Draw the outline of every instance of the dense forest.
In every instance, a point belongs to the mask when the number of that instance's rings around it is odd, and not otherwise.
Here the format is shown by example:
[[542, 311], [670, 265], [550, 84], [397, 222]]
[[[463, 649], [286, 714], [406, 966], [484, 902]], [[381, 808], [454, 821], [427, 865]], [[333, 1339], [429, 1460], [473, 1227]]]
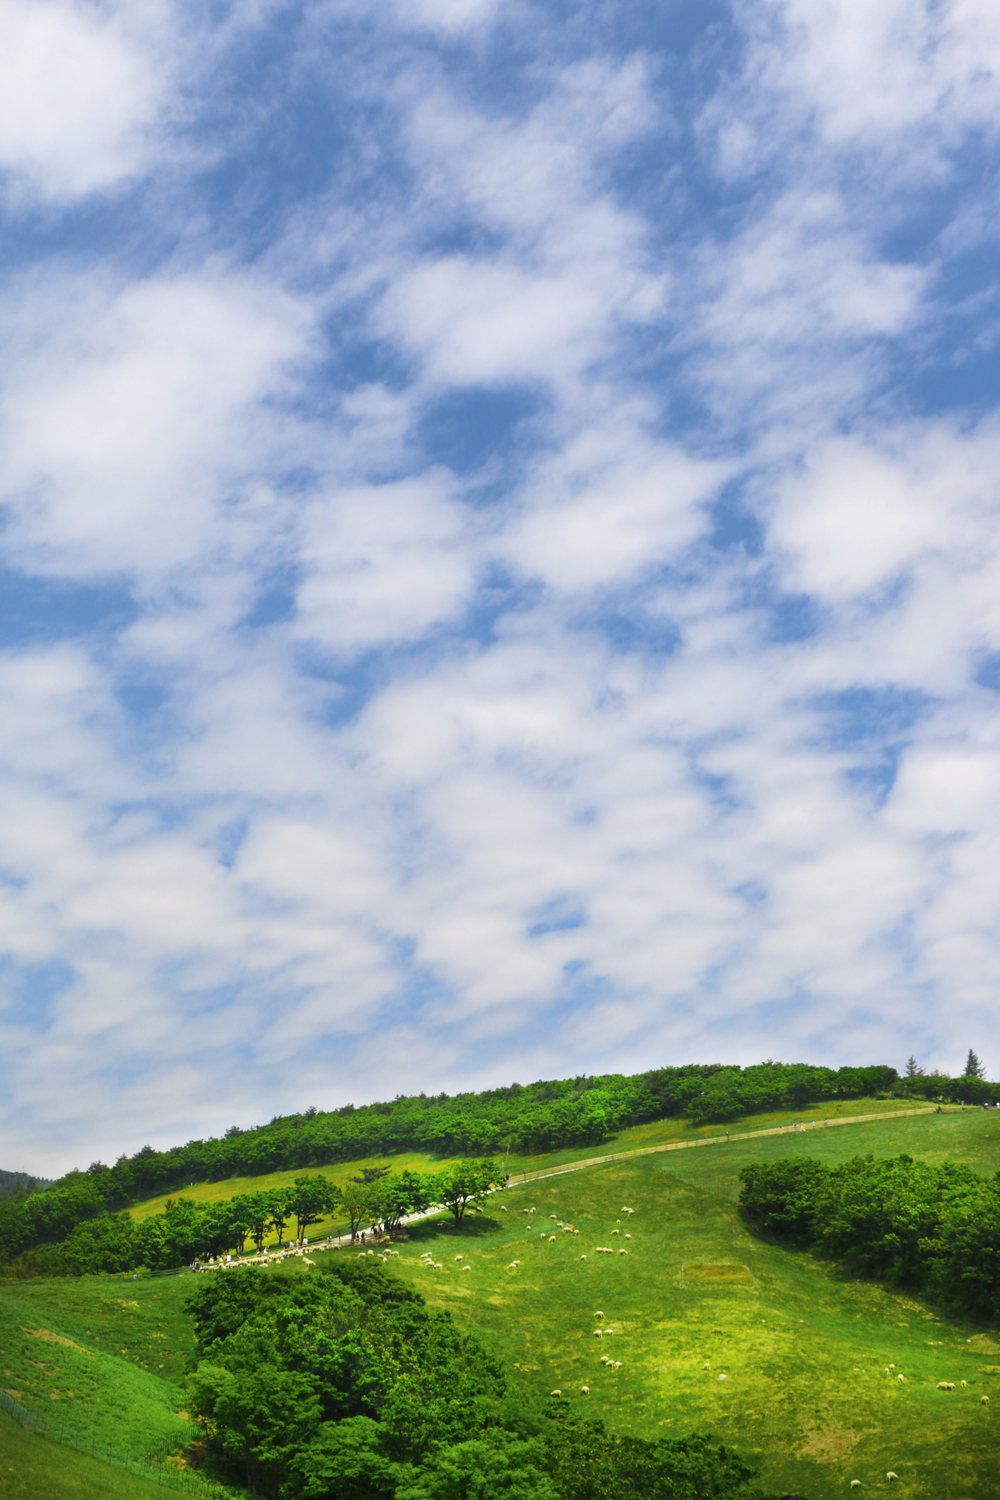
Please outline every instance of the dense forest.
[[328, 1258], [310, 1277], [274, 1277], [249, 1269], [239, 1276], [204, 1277], [187, 1303], [197, 1326], [197, 1352], [189, 1386], [190, 1403], [205, 1427], [212, 1458], [224, 1475], [261, 1494], [308, 1500], [443, 1500], [472, 1494], [500, 1500], [607, 1500], [632, 1494], [658, 1500], [751, 1500], [753, 1472], [738, 1456], [700, 1436], [652, 1441], [612, 1436], [601, 1424], [573, 1418], [568, 1400], [552, 1401], [541, 1411], [512, 1385], [503, 1367], [473, 1335], [461, 1335], [446, 1313], [430, 1314], [421, 1296], [371, 1261]]
[[992, 1321], [1000, 1315], [1000, 1177], [986, 1180], [961, 1164], [949, 1162], [936, 1166], [915, 1161], [906, 1155], [880, 1160], [868, 1154], [832, 1168], [815, 1159], [785, 1159], [769, 1165], [752, 1165], [741, 1170], [740, 1208], [745, 1218], [758, 1230], [843, 1260], [854, 1272], [922, 1293], [941, 1303]]
[[19, 1192], [40, 1190], [51, 1185], [51, 1179], [36, 1177], [24, 1172], [0, 1170], [0, 1195], [4, 1195]]
[[972, 1076], [953, 1080], [938, 1074], [901, 1079], [889, 1066], [832, 1069], [771, 1061], [747, 1068], [707, 1065], [662, 1068], [631, 1076], [611, 1075], [547, 1081], [452, 1096], [401, 1096], [391, 1101], [324, 1112], [312, 1108], [245, 1131], [235, 1125], [221, 1137], [193, 1141], [161, 1152], [147, 1145], [130, 1157], [124, 1153], [110, 1166], [98, 1161], [36, 1192], [20, 1186], [0, 1198], [0, 1263], [41, 1247], [61, 1244], [78, 1224], [120, 1211], [157, 1194], [179, 1192], [193, 1183], [307, 1168], [418, 1149], [440, 1157], [502, 1156], [508, 1150], [521, 1154], [595, 1145], [627, 1127], [670, 1117], [683, 1117], [694, 1126], [732, 1121], [752, 1112], [799, 1109], [818, 1102], [899, 1093], [901, 1097], [974, 1101], [1000, 1097], [999, 1087]]

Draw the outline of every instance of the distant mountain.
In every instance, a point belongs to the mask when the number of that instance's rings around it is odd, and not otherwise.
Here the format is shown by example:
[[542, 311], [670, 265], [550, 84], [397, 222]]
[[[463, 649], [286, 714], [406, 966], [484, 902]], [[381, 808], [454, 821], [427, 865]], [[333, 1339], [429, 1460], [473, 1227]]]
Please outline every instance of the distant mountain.
[[51, 1185], [52, 1180], [33, 1176], [27, 1173], [16, 1171], [7, 1171], [0, 1169], [0, 1194], [11, 1194], [19, 1185], [33, 1190], [47, 1187]]

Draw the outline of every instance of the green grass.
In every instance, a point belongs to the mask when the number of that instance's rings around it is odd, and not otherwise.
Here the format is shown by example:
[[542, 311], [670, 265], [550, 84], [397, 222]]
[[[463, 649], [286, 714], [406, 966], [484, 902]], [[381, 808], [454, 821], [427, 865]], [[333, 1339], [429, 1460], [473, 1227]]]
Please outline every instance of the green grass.
[[170, 1495], [173, 1491], [152, 1487], [150, 1481], [58, 1444], [32, 1431], [25, 1431], [7, 1412], [0, 1411], [0, 1495], [9, 1500], [89, 1500], [105, 1496], [110, 1500], [152, 1500], [153, 1494]]
[[[740, 1166], [794, 1154], [839, 1161], [861, 1152], [963, 1161], [988, 1176], [1000, 1169], [1000, 1112], [958, 1111], [806, 1131], [622, 1160], [511, 1188], [490, 1222], [475, 1221], [458, 1233], [442, 1220], [414, 1226], [393, 1268], [461, 1324], [479, 1331], [541, 1400], [556, 1386], [570, 1396], [575, 1410], [603, 1419], [616, 1431], [648, 1436], [709, 1430], [758, 1464], [769, 1488], [824, 1500], [847, 1493], [850, 1478], [863, 1480], [863, 1494], [888, 1490], [884, 1475], [891, 1467], [902, 1479], [890, 1493], [922, 1500], [1000, 1500], [994, 1421], [1000, 1421], [1000, 1336], [950, 1320], [917, 1302], [841, 1276], [835, 1267], [749, 1236], [735, 1212]], [[192, 1442], [194, 1426], [183, 1417], [183, 1373], [193, 1334], [182, 1305], [192, 1286], [190, 1279], [87, 1277], [0, 1283], [0, 1385], [81, 1435], [127, 1448], [178, 1452]], [[0, 1496], [150, 1495], [149, 1483], [22, 1430], [0, 1412]], [[625, 1131], [604, 1146], [509, 1160], [511, 1173], [556, 1169], [575, 1159], [725, 1135], [726, 1126], [694, 1131], [676, 1120]], [[732, 1134], [819, 1119], [892, 1112], [907, 1102], [866, 1100], [735, 1122]], [[290, 1182], [300, 1171], [189, 1188], [184, 1195], [211, 1201]], [[424, 1154], [374, 1159], [428, 1170], [444, 1164]], [[597, 1341], [593, 1332], [599, 1308], [616, 1334]], [[967, 1392], [938, 1393], [937, 1380], [969, 1380]], [[417, 1258], [432, 1247], [444, 1270], [428, 1271]], [[562, 1235], [548, 1214], [576, 1223], [579, 1236]], [[621, 1371], [603, 1370], [598, 1357], [612, 1346]], [[337, 1180], [356, 1173], [360, 1162], [325, 1168]], [[630, 1250], [629, 1256], [594, 1256], [598, 1243]], [[881, 1373], [891, 1361], [907, 1376], [903, 1386]], [[162, 1198], [135, 1210], [138, 1217], [162, 1208]], [[630, 1223], [619, 1211], [624, 1203], [637, 1209]], [[4, 1488], [13, 1469], [22, 1489]], [[455, 1254], [473, 1269], [460, 1272]]]
[[[746, 1117], [729, 1125], [693, 1127], [677, 1117], [626, 1129], [597, 1146], [561, 1148], [557, 1151], [508, 1155], [507, 1168], [512, 1177], [550, 1170], [584, 1158], [600, 1158], [655, 1145], [725, 1136], [727, 1130], [735, 1133], [768, 1129], [794, 1119], [804, 1122], [921, 1107], [924, 1101], [859, 1099], [808, 1106], [794, 1116], [774, 1111]], [[222, 1202], [242, 1193], [277, 1191], [291, 1186], [297, 1176], [320, 1171], [341, 1187], [363, 1167], [387, 1164], [395, 1171], [435, 1172], [456, 1163], [457, 1157], [437, 1157], [425, 1152], [404, 1152], [246, 1177], [234, 1177], [215, 1182], [196, 1183], [161, 1194], [133, 1206], [129, 1211], [137, 1223], [162, 1212], [167, 1202], [181, 1197], [203, 1204]], [[331, 1215], [309, 1229], [311, 1240], [345, 1230], [347, 1221]], [[274, 1232], [264, 1242], [271, 1246], [278, 1242]]]
[[183, 1411], [183, 1366], [193, 1342], [191, 1329], [179, 1306], [190, 1287], [185, 1279], [131, 1282], [113, 1278], [87, 1277], [76, 1280], [41, 1281], [0, 1285], [0, 1384], [19, 1403], [65, 1425], [79, 1438], [108, 1443], [132, 1453], [175, 1452], [185, 1447], [196, 1436], [193, 1424]]
[[[836, 1267], [750, 1236], [736, 1214], [739, 1167], [796, 1153], [835, 1162], [866, 1151], [936, 1160], [950, 1155], [989, 1175], [1000, 1169], [1000, 1119], [971, 1113], [910, 1118], [634, 1159], [510, 1189], [494, 1226], [481, 1222], [459, 1233], [440, 1222], [416, 1227], [393, 1268], [460, 1323], [481, 1332], [540, 1398], [556, 1387], [572, 1398], [573, 1410], [603, 1419], [616, 1431], [648, 1436], [708, 1430], [760, 1465], [766, 1485], [821, 1500], [845, 1494], [852, 1477], [861, 1479], [864, 1494], [887, 1492], [886, 1471], [901, 1475], [890, 1493], [927, 1500], [987, 1500], [1000, 1494], [996, 1423], [1000, 1420], [1000, 1336], [943, 1316], [915, 1300], [842, 1276]], [[595, 1339], [595, 1310], [605, 1311], [614, 1337]], [[967, 1379], [967, 1391], [937, 1392], [938, 1379]], [[612, 1373], [598, 1364], [609, 1345], [623, 1369]], [[430, 1247], [444, 1269], [428, 1271], [417, 1258]], [[596, 1244], [629, 1249], [629, 1255], [594, 1256]], [[580, 1229], [577, 1236], [561, 1234], [550, 1213]], [[892, 1362], [906, 1378], [902, 1384], [882, 1372]], [[463, 1254], [472, 1271], [460, 1271], [455, 1255]], [[624, 1204], [637, 1209], [630, 1223], [620, 1211]]]

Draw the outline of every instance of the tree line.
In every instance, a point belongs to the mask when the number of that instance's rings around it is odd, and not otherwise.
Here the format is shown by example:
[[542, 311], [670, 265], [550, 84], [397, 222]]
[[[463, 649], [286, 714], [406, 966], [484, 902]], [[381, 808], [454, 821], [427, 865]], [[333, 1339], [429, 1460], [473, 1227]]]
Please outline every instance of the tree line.
[[857, 1273], [928, 1295], [933, 1300], [991, 1321], [1000, 1316], [1000, 1177], [985, 1180], [964, 1165], [950, 1161], [934, 1166], [903, 1155], [888, 1160], [862, 1155], [834, 1168], [807, 1157], [742, 1168], [739, 1205], [743, 1215], [757, 1230], [841, 1259]]
[[314, 1108], [250, 1129], [230, 1128], [221, 1138], [197, 1139], [161, 1152], [147, 1145], [130, 1157], [123, 1154], [110, 1166], [95, 1161], [87, 1170], [110, 1207], [119, 1207], [193, 1184], [382, 1156], [413, 1149], [447, 1157], [487, 1157], [509, 1150], [517, 1154], [534, 1154], [568, 1147], [596, 1145], [622, 1129], [667, 1117], [685, 1116], [694, 1124], [711, 1123], [766, 1109], [797, 1108], [829, 1099], [862, 1097], [891, 1089], [899, 1079], [895, 1069], [885, 1066], [837, 1069], [770, 1062], [744, 1069], [716, 1064], [665, 1068], [629, 1076], [616, 1074], [521, 1084], [476, 1093], [402, 1096], [387, 1102], [323, 1112]]
[[31, 1242], [8, 1240], [3, 1247], [16, 1272], [26, 1274], [86, 1274], [127, 1272], [142, 1267], [156, 1272], [227, 1254], [243, 1255], [250, 1246], [259, 1254], [274, 1233], [280, 1248], [287, 1232], [300, 1241], [311, 1227], [338, 1210], [349, 1224], [352, 1238], [375, 1223], [392, 1234], [405, 1217], [439, 1206], [451, 1214], [457, 1227], [467, 1215], [481, 1211], [489, 1193], [503, 1184], [503, 1172], [494, 1160], [465, 1160], [437, 1173], [392, 1172], [388, 1166], [364, 1168], [341, 1188], [320, 1173], [300, 1175], [290, 1187], [263, 1192], [239, 1194], [227, 1200], [208, 1203], [187, 1199], [168, 1200], [162, 1212], [137, 1222], [127, 1211], [109, 1212], [86, 1177], [57, 1198], [63, 1210], [56, 1219], [46, 1216], [44, 1248], [39, 1252]]
[[976, 1072], [953, 1079], [937, 1073], [924, 1075], [912, 1059], [913, 1075], [902, 1078], [889, 1066], [826, 1068], [769, 1061], [743, 1069], [715, 1064], [662, 1068], [630, 1076], [614, 1074], [545, 1081], [453, 1096], [401, 1096], [393, 1101], [324, 1112], [311, 1108], [246, 1131], [234, 1126], [222, 1136], [159, 1151], [148, 1145], [109, 1166], [100, 1161], [35, 1191], [20, 1185], [0, 1199], [0, 1261], [7, 1262], [45, 1245], [62, 1244], [75, 1225], [168, 1192], [181, 1194], [191, 1184], [311, 1168], [410, 1150], [467, 1158], [593, 1146], [628, 1127], [670, 1117], [683, 1117], [696, 1126], [730, 1122], [748, 1114], [804, 1108], [812, 1104], [894, 1093], [906, 1099], [993, 1100], [1000, 1098], [1000, 1086], [984, 1081], [978, 1060], [971, 1054]]
[[555, 1400], [542, 1409], [511, 1383], [502, 1365], [474, 1335], [461, 1335], [446, 1313], [430, 1314], [421, 1296], [372, 1261], [329, 1256], [309, 1276], [276, 1276], [252, 1269], [203, 1279], [187, 1302], [196, 1328], [196, 1351], [188, 1385], [188, 1406], [202, 1426], [211, 1461], [222, 1475], [259, 1494], [297, 1500], [451, 1500], [464, 1495], [488, 1495], [501, 1500], [609, 1500], [630, 1495], [664, 1500], [751, 1500], [754, 1473], [739, 1456], [701, 1436], [652, 1441], [614, 1437], [599, 1423], [575, 1419], [568, 1400]]

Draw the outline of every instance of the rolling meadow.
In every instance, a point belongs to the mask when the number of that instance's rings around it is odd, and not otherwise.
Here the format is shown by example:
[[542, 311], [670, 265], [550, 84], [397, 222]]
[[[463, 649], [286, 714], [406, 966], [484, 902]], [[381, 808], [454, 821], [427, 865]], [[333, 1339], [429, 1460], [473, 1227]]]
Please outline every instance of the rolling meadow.
[[[739, 1122], [752, 1139], [726, 1141], [724, 1129], [693, 1131], [671, 1121], [639, 1128], [584, 1154], [598, 1163], [565, 1173], [572, 1151], [508, 1160], [512, 1184], [459, 1229], [439, 1215], [407, 1227], [390, 1270], [463, 1330], [476, 1333], [533, 1401], [602, 1421], [614, 1433], [650, 1438], [708, 1431], [758, 1468], [765, 1493], [829, 1500], [860, 1480], [863, 1494], [888, 1492], [921, 1500], [987, 1500], [999, 1494], [996, 1423], [1000, 1406], [1000, 1339], [995, 1331], [850, 1275], [839, 1265], [751, 1234], [737, 1211], [741, 1167], [799, 1156], [835, 1164], [861, 1153], [963, 1163], [988, 1178], [1000, 1171], [1000, 1111], [928, 1113], [823, 1128], [839, 1111], [833, 1106]], [[4, 1388], [29, 1409], [55, 1413], [84, 1436], [157, 1452], [193, 1472], [202, 1460], [197, 1431], [183, 1404], [194, 1330], [184, 1308], [192, 1277], [37, 1278], [0, 1285], [0, 1363]], [[82, 1495], [84, 1456], [18, 1427], [3, 1415], [7, 1474], [33, 1475], [31, 1494]], [[89, 1460], [109, 1495], [148, 1492], [149, 1482]], [[187, 1193], [232, 1196], [241, 1186], [233, 1181], [196, 1186]], [[670, 1150], [637, 1156], [625, 1152], [709, 1139], [707, 1148]], [[299, 1261], [266, 1274], [306, 1278], [319, 1273]], [[355, 1257], [363, 1252], [347, 1245], [323, 1252], [323, 1260]], [[399, 1167], [432, 1161], [414, 1154], [385, 1160]], [[330, 1176], [348, 1176], [354, 1165], [337, 1164]], [[133, 1210], [137, 1216], [157, 1211], [152, 1201]], [[246, 1182], [257, 1190], [281, 1175]], [[331, 1220], [316, 1236], [341, 1227]]]

